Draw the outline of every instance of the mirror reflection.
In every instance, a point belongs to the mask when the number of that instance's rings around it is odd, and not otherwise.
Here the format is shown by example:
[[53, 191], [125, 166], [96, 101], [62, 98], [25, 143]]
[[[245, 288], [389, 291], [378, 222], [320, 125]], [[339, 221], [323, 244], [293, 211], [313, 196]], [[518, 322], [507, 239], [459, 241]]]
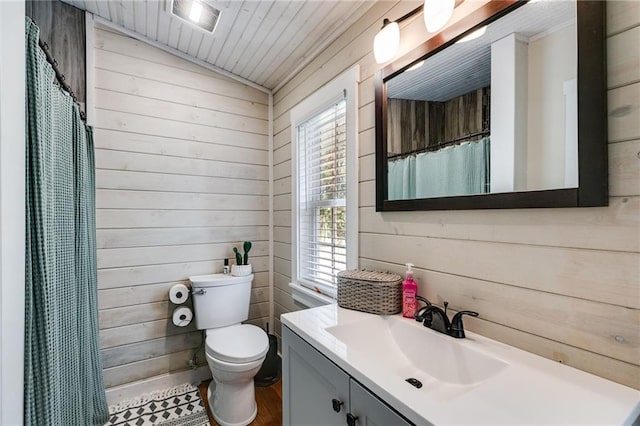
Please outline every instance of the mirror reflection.
[[475, 31], [443, 50], [386, 81], [388, 200], [395, 200], [578, 187], [576, 8], [574, 1], [532, 1], [490, 24]]

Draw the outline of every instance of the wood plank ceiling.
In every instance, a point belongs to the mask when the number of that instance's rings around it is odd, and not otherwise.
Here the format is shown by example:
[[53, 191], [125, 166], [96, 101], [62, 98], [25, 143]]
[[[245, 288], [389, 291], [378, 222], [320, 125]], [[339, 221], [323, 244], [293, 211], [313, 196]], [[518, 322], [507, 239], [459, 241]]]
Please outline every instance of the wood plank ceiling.
[[62, 0], [71, 5], [90, 12], [112, 23], [253, 82], [268, 89], [275, 89], [291, 76], [303, 62], [319, 53], [328, 41], [335, 39], [375, 3], [370, 0], [331, 1], [327, 0], [304, 1], [293, 0], [205, 0], [222, 12], [217, 27], [213, 33], [207, 33], [170, 14], [171, 0]]

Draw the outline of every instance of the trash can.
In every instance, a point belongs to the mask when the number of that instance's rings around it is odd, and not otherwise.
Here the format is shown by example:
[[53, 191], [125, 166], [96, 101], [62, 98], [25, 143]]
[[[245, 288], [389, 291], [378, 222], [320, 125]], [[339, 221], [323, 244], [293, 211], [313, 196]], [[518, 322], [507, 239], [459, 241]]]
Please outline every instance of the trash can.
[[276, 336], [269, 333], [269, 325], [267, 322], [266, 326], [266, 330], [269, 340], [269, 349], [262, 365], [260, 369], [254, 378], [255, 385], [259, 387], [267, 387], [277, 382], [281, 376], [281, 359], [278, 353], [278, 345]]

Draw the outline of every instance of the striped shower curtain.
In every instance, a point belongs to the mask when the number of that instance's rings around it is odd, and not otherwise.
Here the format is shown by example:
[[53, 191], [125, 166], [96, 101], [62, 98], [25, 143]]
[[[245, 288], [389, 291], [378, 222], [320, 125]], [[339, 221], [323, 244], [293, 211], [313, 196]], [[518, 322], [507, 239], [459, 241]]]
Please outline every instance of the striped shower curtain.
[[92, 130], [82, 122], [78, 107], [71, 98], [54, 84], [54, 73], [38, 44], [39, 28], [26, 17], [26, 166], [26, 239], [25, 350], [24, 425], [102, 425], [109, 419], [102, 373], [98, 334], [95, 212], [95, 175]]

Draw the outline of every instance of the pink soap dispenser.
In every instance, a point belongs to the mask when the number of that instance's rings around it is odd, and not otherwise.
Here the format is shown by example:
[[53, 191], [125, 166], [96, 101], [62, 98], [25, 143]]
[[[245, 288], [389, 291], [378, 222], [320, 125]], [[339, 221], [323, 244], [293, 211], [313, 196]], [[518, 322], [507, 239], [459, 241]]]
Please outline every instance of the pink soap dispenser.
[[408, 263], [405, 265], [407, 266], [406, 277], [402, 284], [403, 301], [402, 306], [402, 313], [403, 317], [409, 318], [413, 318], [417, 308], [416, 293], [417, 295], [417, 283], [414, 281], [412, 267], [415, 265]]

